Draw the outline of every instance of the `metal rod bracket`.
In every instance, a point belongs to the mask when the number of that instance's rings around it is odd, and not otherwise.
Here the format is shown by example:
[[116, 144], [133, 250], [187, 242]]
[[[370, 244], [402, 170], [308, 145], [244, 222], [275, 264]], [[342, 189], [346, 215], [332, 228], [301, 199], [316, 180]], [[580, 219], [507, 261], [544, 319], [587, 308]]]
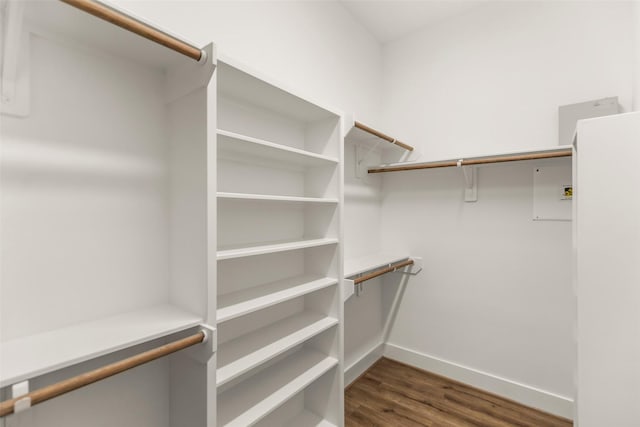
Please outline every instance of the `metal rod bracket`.
[[423, 257], [413, 257], [409, 258], [415, 262], [405, 271], [405, 267], [401, 267], [400, 269], [394, 269], [393, 272], [394, 273], [402, 275], [417, 276], [423, 269]]
[[182, 351], [182, 354], [200, 363], [206, 363], [217, 350], [217, 329], [205, 323], [199, 325], [200, 330], [204, 333], [205, 336], [203, 340], [199, 345], [188, 348]]
[[463, 159], [457, 160], [457, 167], [462, 170], [466, 185], [465, 187], [464, 202], [477, 202], [477, 167], [473, 166], [463, 166]]

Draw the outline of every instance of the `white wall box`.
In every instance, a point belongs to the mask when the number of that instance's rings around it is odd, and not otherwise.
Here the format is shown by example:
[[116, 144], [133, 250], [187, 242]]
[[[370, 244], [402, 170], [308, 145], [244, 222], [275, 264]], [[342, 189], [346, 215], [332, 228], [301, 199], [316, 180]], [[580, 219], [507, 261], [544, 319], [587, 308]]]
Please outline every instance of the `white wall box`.
[[637, 363], [640, 358], [640, 312], [637, 307], [640, 300], [640, 268], [638, 262], [640, 258], [640, 204], [637, 195], [640, 178], [640, 171], [632, 165], [621, 163], [620, 159], [632, 159], [640, 154], [640, 113], [637, 112], [579, 121], [574, 174], [575, 186], [576, 220], [574, 226], [574, 244], [576, 260], [574, 281], [576, 285], [578, 314], [577, 331], [578, 356], [577, 361], [577, 390], [576, 419], [580, 427], [592, 427], [604, 425], [635, 426], [640, 424], [640, 410], [637, 399], [640, 394], [640, 370]]
[[572, 170], [562, 165], [533, 166], [533, 220], [560, 220], [569, 221], [572, 217]]
[[[1, 160], [2, 277], [0, 307], [0, 384], [5, 399], [12, 384], [28, 379], [32, 390], [197, 331], [201, 324], [215, 324], [215, 254], [216, 212], [208, 206], [215, 197], [215, 175], [208, 166], [215, 163], [215, 87], [209, 84], [216, 64], [213, 44], [205, 47], [206, 57], [199, 62], [61, 2], [5, 2], [3, 24], [20, 30], [18, 39], [5, 38], [3, 49], [3, 71], [13, 63], [14, 80], [27, 80], [28, 93], [20, 83], [11, 88], [14, 98], [3, 101]], [[137, 426], [215, 426], [215, 336], [210, 336], [210, 344], [183, 351], [2, 419], [7, 425], [64, 426], [108, 425]], [[28, 108], [12, 109], [8, 104], [27, 97]], [[11, 81], [10, 72], [3, 74], [4, 90]]]
[[343, 425], [342, 334], [342, 289], [338, 286], [341, 275], [342, 135], [340, 115], [297, 96], [226, 58], [217, 68], [218, 106], [218, 187], [217, 202], [218, 224], [218, 310], [219, 349], [217, 372], [219, 426], [283, 425], [311, 420], [319, 425]]

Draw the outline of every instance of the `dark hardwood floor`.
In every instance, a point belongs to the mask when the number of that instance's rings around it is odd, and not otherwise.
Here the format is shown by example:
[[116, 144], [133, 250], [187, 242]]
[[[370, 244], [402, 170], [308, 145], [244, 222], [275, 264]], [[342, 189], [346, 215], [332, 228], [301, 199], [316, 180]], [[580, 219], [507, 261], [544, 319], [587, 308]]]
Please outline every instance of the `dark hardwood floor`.
[[569, 427], [573, 425], [571, 421], [530, 408], [461, 383], [384, 358], [382, 358], [345, 390], [345, 409], [346, 427], [365, 427], [384, 426], [403, 427], [426, 426], [459, 427], [466, 426], [499, 427], [516, 426], [539, 427]]

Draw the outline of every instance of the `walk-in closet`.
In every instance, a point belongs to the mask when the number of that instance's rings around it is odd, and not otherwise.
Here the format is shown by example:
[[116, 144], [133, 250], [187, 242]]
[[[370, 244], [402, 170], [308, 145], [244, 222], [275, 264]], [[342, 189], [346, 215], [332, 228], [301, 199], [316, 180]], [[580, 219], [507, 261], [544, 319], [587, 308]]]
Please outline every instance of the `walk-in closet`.
[[0, 427], [410, 427], [415, 426], [640, 427], [640, 203], [636, 196], [640, 175], [632, 160], [640, 154], [640, 1], [356, 0], [297, 1], [155, 0], [0, 0]]

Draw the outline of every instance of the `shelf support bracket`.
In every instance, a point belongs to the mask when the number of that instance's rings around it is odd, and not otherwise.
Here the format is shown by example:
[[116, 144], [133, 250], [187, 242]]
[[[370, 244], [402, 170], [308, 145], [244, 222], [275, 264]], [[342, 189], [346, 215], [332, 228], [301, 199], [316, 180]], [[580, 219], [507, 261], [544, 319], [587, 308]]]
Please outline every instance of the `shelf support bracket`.
[[0, 424], [1, 427], [29, 427], [33, 425], [33, 411], [28, 411], [31, 407], [31, 398], [26, 396], [30, 391], [29, 379], [22, 382], [11, 385], [9, 392], [11, 399], [18, 398], [21, 396], [25, 396], [25, 397], [16, 401], [14, 405], [14, 410], [13, 414], [2, 418]]
[[477, 202], [477, 168], [474, 166], [463, 166], [464, 159], [459, 159], [456, 166], [462, 170], [466, 185], [465, 187], [464, 202]]
[[[29, 381], [24, 381], [19, 383], [13, 384], [11, 388], [11, 392], [12, 398], [15, 398], [29, 394]], [[19, 413], [28, 409], [31, 407], [31, 397], [24, 397], [24, 398], [17, 400], [14, 405], [14, 413]]]
[[355, 286], [354, 280], [348, 279], [344, 279], [343, 284], [344, 293], [343, 294], [343, 302], [347, 300], [354, 295], [356, 288], [356, 284]]
[[370, 148], [363, 154], [364, 148], [358, 145], [355, 150], [356, 157], [355, 160], [355, 172], [356, 178], [362, 179], [368, 177], [368, 167], [365, 162], [371, 153], [379, 147], [382, 141], [377, 141], [374, 146]]
[[2, 47], [2, 60], [0, 86], [0, 102], [1, 108], [0, 112], [17, 116], [27, 116], [29, 108], [29, 78], [28, 71], [29, 39], [28, 34], [23, 29], [24, 1], [5, 1], [2, 13], [3, 40]]

